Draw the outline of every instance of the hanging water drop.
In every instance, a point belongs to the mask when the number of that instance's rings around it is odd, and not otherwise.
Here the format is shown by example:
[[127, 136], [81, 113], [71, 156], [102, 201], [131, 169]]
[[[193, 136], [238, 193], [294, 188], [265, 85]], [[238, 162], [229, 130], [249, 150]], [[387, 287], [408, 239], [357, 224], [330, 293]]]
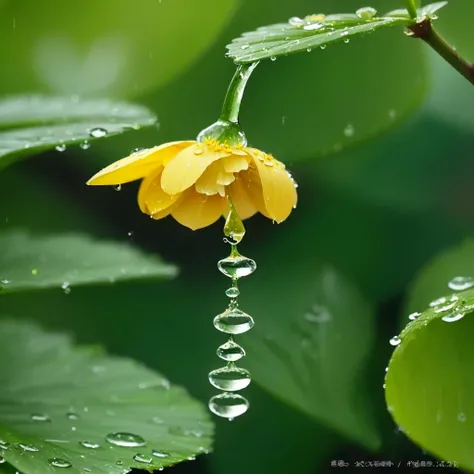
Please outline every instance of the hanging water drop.
[[227, 342], [223, 344], [218, 348], [216, 352], [218, 356], [222, 359], [230, 362], [234, 362], [240, 359], [246, 355], [245, 350], [238, 344], [231, 339]]
[[348, 38], [346, 38], [342, 41], [346, 44], [348, 44], [350, 41], [350, 39]]
[[214, 370], [209, 373], [209, 380], [212, 385], [218, 389], [225, 391], [236, 391], [244, 389], [249, 385], [251, 380], [249, 371], [231, 364], [228, 366]]
[[[224, 235], [231, 240], [230, 244], [235, 245], [241, 242], [245, 234], [245, 228], [242, 221], [238, 215], [231, 201], [229, 201], [229, 210], [224, 227]], [[235, 248], [235, 251], [230, 254], [236, 253], [237, 257], [239, 255]]]
[[118, 185], [113, 186], [113, 189], [116, 191], [121, 191], [122, 187], [120, 184]]
[[320, 46], [321, 51], [322, 50], [326, 49], [327, 45], [325, 44], [324, 44]]
[[117, 446], [126, 447], [141, 447], [146, 445], [146, 442], [141, 436], [129, 433], [121, 432], [116, 433], [112, 433], [107, 435], [105, 439], [109, 443]]
[[219, 261], [218, 266], [219, 270], [225, 275], [230, 278], [241, 278], [249, 275], [253, 273], [256, 269], [256, 265], [255, 261], [249, 258], [243, 256], [237, 253]]
[[6, 461], [1, 455], [0, 457], [0, 464], [2, 464], [6, 462]]
[[98, 138], [105, 137], [108, 133], [109, 132], [105, 129], [100, 127], [95, 128], [91, 129], [89, 133], [91, 137]]
[[227, 296], [230, 298], [236, 298], [239, 296], [240, 292], [239, 288], [234, 286], [225, 291], [226, 296]]
[[66, 149], [66, 144], [62, 143], [60, 144], [55, 147], [56, 151], [60, 152], [64, 152]]
[[270, 58], [272, 62], [276, 61], [277, 57], [276, 59], [276, 56], [271, 56]]
[[61, 459], [62, 458], [52, 458], [50, 459], [49, 460], [49, 464], [54, 467], [61, 468], [68, 468], [72, 467], [72, 465], [69, 461]]
[[443, 321], [448, 322], [453, 322], [458, 321], [464, 317], [464, 314], [462, 313], [458, 313], [454, 312], [454, 313], [448, 315], [441, 318]]
[[90, 148], [90, 143], [86, 140], [80, 144], [80, 148], [84, 150], [86, 150]]
[[401, 338], [399, 336], [395, 336], [391, 338], [390, 341], [389, 341], [392, 346], [398, 346], [401, 342]]
[[448, 282], [448, 287], [453, 290], [456, 291], [462, 291], [474, 287], [474, 278], [469, 276], [457, 276]]
[[230, 419], [242, 415], [248, 410], [249, 406], [248, 400], [238, 394], [230, 393], [222, 393], [211, 398], [209, 402], [209, 409], [218, 416]]
[[252, 317], [237, 308], [228, 308], [225, 312], [219, 315], [214, 318], [214, 326], [220, 331], [229, 334], [241, 334], [246, 332], [250, 330], [254, 325], [254, 321]]

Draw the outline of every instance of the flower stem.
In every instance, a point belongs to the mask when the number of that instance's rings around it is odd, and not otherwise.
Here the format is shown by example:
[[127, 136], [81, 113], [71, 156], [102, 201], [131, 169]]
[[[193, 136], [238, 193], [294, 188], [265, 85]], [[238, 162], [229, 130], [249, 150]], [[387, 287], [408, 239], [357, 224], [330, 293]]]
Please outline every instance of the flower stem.
[[417, 12], [415, 2], [412, 0], [404, 0], [405, 5], [410, 16], [413, 19], [417, 17]]
[[474, 65], [470, 63], [460, 56], [456, 50], [446, 42], [432, 26], [432, 22], [429, 18], [425, 18], [420, 22], [408, 28], [413, 32], [413, 37], [422, 39], [426, 43], [470, 82], [474, 85]]
[[225, 98], [222, 110], [220, 120], [229, 122], [238, 123], [239, 112], [241, 103], [247, 82], [256, 66], [258, 65], [258, 62], [248, 64], [240, 65], [233, 77], [230, 84]]

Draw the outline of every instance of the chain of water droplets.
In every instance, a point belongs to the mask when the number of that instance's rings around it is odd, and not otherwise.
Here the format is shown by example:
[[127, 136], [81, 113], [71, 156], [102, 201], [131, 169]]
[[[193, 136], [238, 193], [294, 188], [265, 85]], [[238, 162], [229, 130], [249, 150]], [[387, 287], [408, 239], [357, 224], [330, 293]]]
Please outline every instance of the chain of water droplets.
[[[240, 291], [238, 287], [238, 280], [253, 273], [257, 267], [254, 260], [243, 256], [238, 252], [236, 243], [242, 239], [243, 233], [239, 239], [227, 241], [231, 244], [231, 252], [228, 258], [218, 261], [218, 269], [226, 276], [232, 280], [232, 286], [226, 290], [225, 294], [230, 300], [226, 310], [214, 318], [214, 325], [216, 329], [229, 335], [229, 340], [217, 348], [217, 356], [227, 362], [225, 366], [214, 370], [209, 373], [209, 380], [211, 384], [223, 392], [209, 399], [209, 409], [215, 414], [230, 420], [245, 413], [248, 409], [250, 403], [243, 396], [234, 392], [244, 389], [249, 385], [251, 380], [250, 373], [245, 369], [237, 366], [236, 362], [246, 355], [245, 351], [235, 340], [235, 336], [249, 331], [254, 325], [253, 318], [239, 309], [238, 298]], [[232, 221], [229, 217], [228, 222]]]

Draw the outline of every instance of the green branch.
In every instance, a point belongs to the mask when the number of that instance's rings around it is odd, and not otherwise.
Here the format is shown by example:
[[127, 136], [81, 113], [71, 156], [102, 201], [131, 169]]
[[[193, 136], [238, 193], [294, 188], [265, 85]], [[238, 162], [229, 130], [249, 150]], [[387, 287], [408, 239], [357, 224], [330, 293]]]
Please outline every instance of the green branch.
[[426, 43], [472, 84], [474, 85], [474, 65], [470, 63], [460, 56], [458, 52], [443, 39], [436, 31], [433, 27], [431, 19], [425, 18], [420, 22], [410, 27], [413, 37], [421, 39]]

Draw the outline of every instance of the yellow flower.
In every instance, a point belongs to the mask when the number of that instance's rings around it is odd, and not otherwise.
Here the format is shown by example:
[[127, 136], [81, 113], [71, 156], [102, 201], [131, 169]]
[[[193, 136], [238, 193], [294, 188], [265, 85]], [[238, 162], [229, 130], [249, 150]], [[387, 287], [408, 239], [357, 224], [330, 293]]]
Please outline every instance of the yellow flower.
[[193, 141], [184, 141], [167, 143], [156, 147], [139, 151], [106, 167], [90, 179], [87, 184], [92, 185], [119, 185], [136, 180], [142, 179], [138, 195], [138, 203], [141, 210], [156, 220], [170, 215], [181, 224], [194, 230], [211, 225], [222, 216], [226, 217], [229, 211], [229, 196], [239, 216], [243, 219], [249, 218], [258, 212], [279, 223], [287, 218], [297, 203], [296, 184], [281, 162], [257, 149], [241, 146], [232, 147], [212, 139], [205, 139], [204, 143]]

